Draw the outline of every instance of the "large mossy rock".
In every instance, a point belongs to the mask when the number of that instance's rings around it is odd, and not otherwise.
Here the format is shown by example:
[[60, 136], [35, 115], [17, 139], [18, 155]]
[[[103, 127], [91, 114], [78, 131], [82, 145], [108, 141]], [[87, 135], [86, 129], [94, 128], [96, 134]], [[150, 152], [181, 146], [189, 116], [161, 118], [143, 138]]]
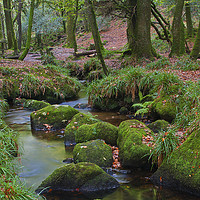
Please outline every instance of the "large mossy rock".
[[46, 102], [42, 101], [34, 100], [25, 100], [25, 102], [23, 104], [24, 108], [27, 108], [31, 110], [38, 110], [48, 106], [50, 106], [50, 104]]
[[157, 133], [163, 130], [164, 131], [166, 131], [169, 127], [170, 125], [167, 121], [163, 120], [156, 120], [156, 121], [151, 123], [151, 124], [148, 125], [148, 129], [149, 128], [155, 133]]
[[31, 125], [32, 129], [37, 130], [57, 130], [65, 128], [69, 120], [71, 120], [73, 116], [79, 112], [79, 111], [69, 106], [65, 106], [51, 105], [53, 106], [48, 106], [44, 108], [37, 111], [32, 112], [30, 118], [31, 116]]
[[118, 136], [118, 128], [115, 126], [107, 122], [100, 122], [90, 125], [82, 125], [77, 131], [75, 135], [75, 139], [76, 143], [86, 142], [86, 141], [98, 139], [104, 139], [107, 144], [116, 145]]
[[149, 167], [148, 159], [148, 155], [150, 151], [151, 148], [145, 144], [142, 143], [143, 136], [147, 136], [147, 133], [151, 133], [151, 131], [146, 125], [141, 122], [137, 120], [127, 120], [122, 122], [119, 126], [119, 132], [118, 137], [117, 144], [119, 148], [119, 156], [123, 167], [140, 168], [144, 168]]
[[68, 146], [74, 145], [76, 144], [75, 141], [75, 135], [78, 129], [81, 125], [88, 124], [93, 124], [99, 121], [99, 120], [94, 117], [94, 116], [81, 113], [79, 113], [75, 115], [72, 119], [70, 123], [66, 126], [65, 131], [65, 145]]
[[74, 163], [83, 162], [89, 162], [94, 163], [101, 167], [109, 167], [111, 166], [113, 162], [113, 158], [112, 151], [111, 147], [104, 143], [104, 141], [98, 140], [92, 140], [94, 141], [89, 141], [85, 143], [80, 143], [75, 146], [73, 151], [73, 155]]
[[176, 103], [169, 99], [169, 98], [162, 97], [160, 98], [159, 98], [155, 100], [154, 101], [151, 108], [152, 113], [154, 118], [158, 119], [162, 119], [168, 121], [168, 122], [172, 122], [175, 118], [177, 113], [176, 108], [177, 107]]
[[164, 161], [159, 169], [152, 175], [151, 180], [154, 184], [164, 186], [178, 190], [190, 193], [194, 195], [200, 196], [200, 141], [200, 132], [198, 129], [197, 131], [193, 132], [181, 146], [172, 153], [170, 158], [168, 161]]
[[103, 192], [114, 189], [118, 188], [120, 186], [118, 182], [111, 176], [109, 175], [102, 169], [98, 166], [92, 163], [82, 162], [81, 162], [77, 164], [72, 163], [61, 167], [57, 169], [48, 177], [43, 181], [36, 191], [38, 193], [45, 194], [43, 193], [48, 193], [49, 191], [56, 192], [77, 192], [77, 190], [81, 193], [83, 194]]

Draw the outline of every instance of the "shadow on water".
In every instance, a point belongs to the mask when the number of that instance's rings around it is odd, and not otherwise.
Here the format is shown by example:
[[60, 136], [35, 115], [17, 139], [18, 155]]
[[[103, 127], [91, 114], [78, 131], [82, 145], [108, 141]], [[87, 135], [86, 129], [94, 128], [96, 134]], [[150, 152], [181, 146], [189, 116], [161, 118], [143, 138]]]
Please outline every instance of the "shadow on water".
[[[19, 107], [15, 109], [12, 109], [8, 112], [5, 120], [12, 128], [20, 133], [19, 142], [23, 149], [23, 153], [20, 158], [20, 161], [23, 167], [19, 175], [29, 188], [31, 185], [33, 189], [36, 189], [46, 177], [59, 167], [65, 165], [62, 161], [68, 158], [72, 158], [72, 149], [70, 148], [66, 150], [64, 146], [63, 132], [59, 132], [56, 134], [45, 132], [32, 133], [30, 123], [30, 111], [20, 109]], [[109, 195], [102, 192], [98, 199], [108, 200], [177, 200], [198, 200], [199, 198], [190, 195], [172, 191], [154, 186], [152, 184], [149, 180], [151, 173], [142, 171], [138, 171], [130, 173], [126, 170], [112, 172], [112, 176], [116, 178], [121, 183], [121, 187]], [[55, 194], [46, 196], [46, 199], [51, 200], [77, 200], [96, 199], [98, 198], [89, 196], [79, 196], [81, 195], [76, 193], [73, 195], [57, 193]], [[94, 115], [98, 114], [100, 119], [118, 125], [124, 118], [114, 113], [95, 112]], [[88, 113], [88, 110], [84, 111]]]

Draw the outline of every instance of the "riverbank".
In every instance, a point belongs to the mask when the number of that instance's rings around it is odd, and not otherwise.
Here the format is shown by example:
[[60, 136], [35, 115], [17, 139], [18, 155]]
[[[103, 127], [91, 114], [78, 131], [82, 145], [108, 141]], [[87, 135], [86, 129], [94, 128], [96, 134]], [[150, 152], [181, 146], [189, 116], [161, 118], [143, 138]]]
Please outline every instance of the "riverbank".
[[14, 131], [9, 127], [6, 124], [4, 120], [4, 114], [5, 116], [7, 109], [8, 111], [8, 105], [4, 100], [0, 99], [0, 140], [1, 144], [0, 157], [0, 175], [1, 173], [0, 182], [0, 198], [3, 199], [16, 199], [33, 200], [41, 198], [32, 190], [27, 188], [21, 180], [17, 174], [19, 170], [21, 167], [19, 163], [14, 162], [14, 161], [18, 156], [20, 152], [18, 146], [18, 138], [19, 134], [15, 131]]

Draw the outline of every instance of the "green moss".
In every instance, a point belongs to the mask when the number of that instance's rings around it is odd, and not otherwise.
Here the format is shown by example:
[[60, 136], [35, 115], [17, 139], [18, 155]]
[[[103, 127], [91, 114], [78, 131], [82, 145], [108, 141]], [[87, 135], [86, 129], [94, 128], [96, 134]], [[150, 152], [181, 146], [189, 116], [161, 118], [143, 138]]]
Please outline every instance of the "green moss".
[[99, 140], [95, 140], [93, 141], [89, 141], [85, 143], [80, 143], [75, 146], [73, 152], [74, 163], [83, 162], [89, 162], [94, 163], [101, 167], [109, 167], [111, 166], [113, 161], [112, 154], [112, 150], [110, 146], [106, 145], [103, 141]]
[[122, 164], [125, 167], [132, 167], [136, 168], [141, 167], [146, 167], [148, 162], [148, 159], [147, 154], [149, 154], [150, 149], [147, 145], [142, 143], [142, 137], [147, 135], [147, 133], [151, 133], [151, 130], [148, 128], [141, 122], [137, 120], [128, 120], [122, 122], [119, 127], [119, 134], [118, 138], [117, 143], [118, 146], [120, 151], [119, 154]]
[[[197, 130], [192, 133], [184, 143], [176, 150], [172, 153], [170, 158], [168, 161], [164, 161], [160, 168], [159, 168], [151, 178], [156, 184], [160, 184], [180, 190], [194, 194], [200, 196], [200, 181], [199, 183], [200, 175], [200, 147], [199, 143], [200, 139], [200, 134], [199, 130]], [[160, 177], [162, 177], [162, 182], [160, 182]]]
[[118, 128], [111, 124], [106, 122], [100, 122], [90, 125], [82, 125], [77, 131], [75, 135], [75, 141], [78, 143], [88, 141], [90, 140], [101, 139], [105, 140], [105, 142], [112, 145], [116, 145], [116, 143], [118, 135]]
[[151, 124], [148, 125], [148, 129], [149, 127], [153, 132], [157, 133], [163, 130], [166, 131], [168, 128], [170, 124], [166, 121], [164, 120], [156, 120], [156, 121], [151, 123]]
[[31, 110], [38, 110], [48, 106], [50, 106], [50, 104], [46, 102], [42, 101], [32, 100], [26, 100], [23, 104], [24, 108], [27, 108]]
[[172, 100], [171, 100], [167, 97], [161, 97], [157, 99], [152, 103], [152, 105], [151, 110], [154, 116], [154, 117], [166, 120], [166, 121], [171, 122], [175, 119], [177, 112], [176, 107], [177, 107], [176, 103]]
[[[99, 175], [104, 174], [105, 177], [101, 179], [101, 184], [99, 181], [99, 187], [98, 185], [97, 190], [101, 189], [103, 185], [111, 183], [111, 182], [115, 184], [115, 188], [119, 187], [119, 183], [112, 177], [105, 172], [98, 166], [92, 163], [82, 162], [75, 164], [68, 164], [57, 169], [48, 177], [44, 180], [36, 191], [37, 193], [42, 192], [40, 193], [44, 193], [48, 192], [50, 188], [54, 191], [68, 191], [72, 192], [77, 190], [78, 188], [80, 192], [88, 192], [93, 185], [87, 185], [89, 180], [92, 184], [96, 182], [96, 177], [98, 181], [99, 179]], [[105, 189], [111, 189], [107, 187], [102, 188]], [[82, 188], [83, 185], [83, 190]]]
[[52, 127], [49, 129], [54, 130], [65, 128], [69, 120], [71, 120], [73, 116], [79, 112], [75, 109], [69, 106], [58, 106], [54, 105], [52, 106], [48, 106], [44, 108], [37, 111], [32, 112], [31, 115], [31, 125], [33, 129], [38, 130], [44, 129], [45, 131], [46, 129], [48, 130], [47, 126], [44, 125], [47, 124]]
[[77, 130], [81, 125], [88, 124], [93, 124], [99, 121], [99, 120], [94, 117], [94, 116], [81, 113], [79, 113], [75, 115], [72, 119], [70, 123], [66, 126], [65, 131], [65, 145], [74, 144], [75, 142], [75, 135], [77, 131]]

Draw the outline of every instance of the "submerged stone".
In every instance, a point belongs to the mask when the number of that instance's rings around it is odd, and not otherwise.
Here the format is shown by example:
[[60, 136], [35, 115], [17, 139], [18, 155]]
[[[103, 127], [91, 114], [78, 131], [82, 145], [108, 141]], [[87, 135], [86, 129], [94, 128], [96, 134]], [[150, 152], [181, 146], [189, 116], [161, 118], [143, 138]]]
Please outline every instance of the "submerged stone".
[[44, 108], [37, 111], [32, 112], [30, 118], [31, 116], [31, 125], [32, 129], [37, 130], [57, 130], [65, 128], [69, 120], [71, 120], [73, 116], [79, 112], [79, 111], [69, 106], [65, 106], [51, 105], [53, 106], [48, 106]]
[[137, 120], [126, 120], [121, 123], [119, 127], [119, 134], [117, 142], [117, 146], [119, 147], [119, 156], [123, 167], [140, 168], [150, 167], [149, 166], [148, 159], [148, 155], [150, 151], [151, 147], [147, 146], [147, 145], [142, 143], [143, 136], [147, 136], [147, 133], [151, 133], [151, 130], [143, 123]]
[[94, 141], [89, 141], [85, 143], [80, 143], [75, 146], [73, 152], [74, 163], [83, 162], [89, 162], [94, 163], [101, 167], [109, 167], [112, 165], [113, 159], [112, 151], [111, 147], [104, 143], [104, 141], [98, 140], [92, 140]]
[[163, 186], [177, 190], [190, 193], [190, 194], [200, 196], [200, 158], [200, 130], [195, 130], [180, 147], [174, 151], [172, 153], [169, 160], [165, 160], [162, 164], [160, 168], [152, 175], [151, 180], [154, 184]]
[[81, 113], [79, 113], [75, 115], [72, 119], [70, 123], [66, 126], [65, 131], [65, 146], [69, 146], [74, 145], [76, 144], [75, 139], [75, 135], [80, 126], [86, 124], [93, 124], [99, 121], [99, 120], [94, 117], [94, 116]]
[[102, 169], [98, 166], [92, 163], [82, 162], [81, 162], [77, 164], [72, 163], [61, 167], [57, 169], [50, 175], [45, 179], [37, 189], [36, 192], [41, 194], [57, 192], [78, 192], [84, 194], [93, 193], [91, 194], [100, 193], [118, 188], [120, 185], [117, 181], [116, 179], [109, 175]]
[[107, 122], [100, 122], [90, 125], [82, 125], [77, 131], [75, 135], [75, 139], [76, 143], [78, 143], [85, 142], [91, 140], [100, 139], [105, 140], [105, 141], [107, 144], [116, 145], [118, 136], [118, 128], [115, 126]]

